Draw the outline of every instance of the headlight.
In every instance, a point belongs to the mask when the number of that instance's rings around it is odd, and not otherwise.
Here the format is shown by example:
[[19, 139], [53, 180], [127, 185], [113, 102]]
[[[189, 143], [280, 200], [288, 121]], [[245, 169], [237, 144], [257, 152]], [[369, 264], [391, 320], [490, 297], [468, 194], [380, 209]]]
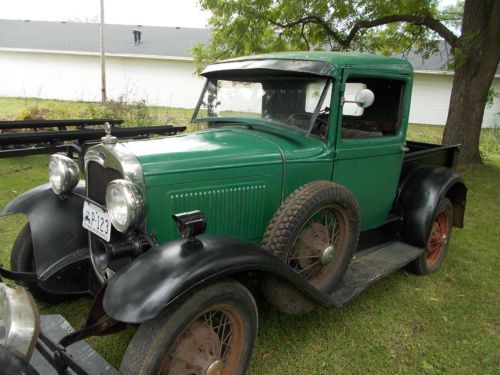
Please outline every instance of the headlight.
[[111, 222], [116, 229], [121, 232], [125, 232], [129, 229], [138, 225], [143, 219], [145, 212], [145, 199], [141, 190], [133, 183], [127, 180], [118, 179], [109, 183], [106, 192], [106, 206]]
[[22, 353], [29, 362], [35, 346], [39, 331], [39, 315], [38, 310], [34, 301], [25, 288], [18, 286], [0, 283], [0, 324], [0, 344], [10, 348], [15, 349]]
[[77, 163], [73, 160], [65, 156], [59, 154], [55, 154], [50, 156], [48, 168], [49, 181], [55, 194], [60, 195], [70, 193], [77, 184], [79, 180], [79, 168]]

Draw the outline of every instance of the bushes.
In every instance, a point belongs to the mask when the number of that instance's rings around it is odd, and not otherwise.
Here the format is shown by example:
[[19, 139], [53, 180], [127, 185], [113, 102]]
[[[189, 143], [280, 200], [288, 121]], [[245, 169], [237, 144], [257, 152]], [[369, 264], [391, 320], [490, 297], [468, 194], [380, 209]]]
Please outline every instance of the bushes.
[[[145, 101], [141, 101], [129, 103], [122, 98], [109, 101], [104, 105], [97, 103], [31, 99], [9, 99], [9, 101], [18, 101], [19, 103], [11, 113], [0, 114], [1, 119], [10, 120], [28, 120], [73, 119], [92, 119], [105, 118], [120, 119], [124, 120], [123, 126], [138, 126], [161, 125], [169, 124], [176, 125], [188, 125], [192, 110], [188, 109], [172, 109], [161, 107], [157, 107], [147, 106]], [[170, 113], [175, 112], [175, 117]]]

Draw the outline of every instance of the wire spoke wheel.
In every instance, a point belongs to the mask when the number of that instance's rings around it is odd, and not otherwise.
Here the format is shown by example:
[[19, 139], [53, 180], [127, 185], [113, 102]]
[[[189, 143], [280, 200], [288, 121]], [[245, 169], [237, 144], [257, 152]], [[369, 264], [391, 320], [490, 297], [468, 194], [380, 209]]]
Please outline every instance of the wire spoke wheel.
[[195, 375], [212, 375], [233, 374], [238, 367], [244, 346], [243, 323], [241, 316], [230, 306], [216, 306], [204, 313], [187, 327], [175, 341], [165, 358], [158, 373], [168, 375], [190, 374]]
[[120, 374], [206, 375], [243, 375], [249, 363], [257, 331], [257, 307], [250, 291], [241, 284], [231, 279], [223, 279], [216, 282], [205, 284], [189, 292], [154, 318], [141, 324], [131, 341], [123, 358], [120, 370]]
[[445, 198], [436, 211], [429, 235], [425, 246], [424, 253], [408, 265], [410, 272], [420, 275], [427, 275], [438, 270], [445, 256], [451, 235], [453, 215], [453, 206], [451, 202], [448, 198]]
[[427, 263], [429, 267], [434, 267], [440, 258], [441, 258], [442, 254], [446, 247], [449, 235], [450, 230], [450, 226], [448, 214], [448, 211], [440, 211], [437, 216], [433, 223], [431, 233], [428, 240], [426, 248], [425, 257]]
[[349, 232], [349, 221], [345, 211], [338, 205], [329, 205], [319, 209], [310, 216], [299, 231], [297, 236], [292, 246], [287, 258], [287, 264], [316, 287], [321, 288], [326, 284], [330, 277], [330, 271], [336, 267], [335, 262], [332, 262], [336, 253], [343, 253], [344, 248], [347, 244], [345, 240]]

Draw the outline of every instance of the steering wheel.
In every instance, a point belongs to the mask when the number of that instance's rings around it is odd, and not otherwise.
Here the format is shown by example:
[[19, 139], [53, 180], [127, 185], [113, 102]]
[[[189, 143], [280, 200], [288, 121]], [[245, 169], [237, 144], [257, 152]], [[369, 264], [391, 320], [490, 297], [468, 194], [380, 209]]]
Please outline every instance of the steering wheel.
[[[314, 134], [322, 138], [326, 138], [327, 135], [328, 123], [327, 121], [319, 117], [319, 114], [311, 131]], [[308, 126], [310, 120], [313, 116], [313, 114], [308, 112], [296, 112], [298, 113], [293, 113], [288, 116], [288, 120], [292, 125], [296, 125], [295, 124], [296, 119], [302, 118], [302, 121], [306, 121], [303, 123], [299, 123], [298, 125], [303, 125]], [[303, 127], [305, 126], [300, 126]]]
[[295, 112], [297, 113], [292, 113], [289, 115], [287, 120], [293, 125], [296, 125], [296, 120], [300, 120], [300, 121], [297, 125], [308, 124], [313, 114], [308, 112]]

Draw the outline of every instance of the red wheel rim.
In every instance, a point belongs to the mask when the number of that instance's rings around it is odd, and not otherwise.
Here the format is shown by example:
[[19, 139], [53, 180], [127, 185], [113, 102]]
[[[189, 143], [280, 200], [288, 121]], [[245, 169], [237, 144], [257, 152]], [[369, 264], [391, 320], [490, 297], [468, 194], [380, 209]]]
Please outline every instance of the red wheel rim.
[[158, 374], [173, 375], [227, 375], [236, 373], [243, 353], [244, 344], [247, 339], [245, 333], [245, 322], [238, 310], [229, 305], [216, 305], [201, 314], [185, 328], [175, 341], [163, 360]]
[[[311, 284], [320, 289], [326, 285], [336, 271], [339, 265], [338, 258], [342, 256], [345, 252], [347, 247], [347, 239], [349, 234], [350, 226], [349, 220], [344, 209], [338, 205], [329, 205], [314, 212], [306, 221], [300, 230], [295, 240], [287, 257], [287, 264], [303, 277], [308, 280]], [[331, 247], [333, 252], [331, 261], [325, 264], [321, 262], [321, 257], [327, 247]]]
[[441, 258], [443, 254], [447, 244], [450, 227], [449, 224], [449, 216], [447, 211], [442, 211], [438, 213], [438, 214], [433, 224], [426, 248], [426, 252], [425, 256], [426, 262], [429, 267], [435, 266]]

